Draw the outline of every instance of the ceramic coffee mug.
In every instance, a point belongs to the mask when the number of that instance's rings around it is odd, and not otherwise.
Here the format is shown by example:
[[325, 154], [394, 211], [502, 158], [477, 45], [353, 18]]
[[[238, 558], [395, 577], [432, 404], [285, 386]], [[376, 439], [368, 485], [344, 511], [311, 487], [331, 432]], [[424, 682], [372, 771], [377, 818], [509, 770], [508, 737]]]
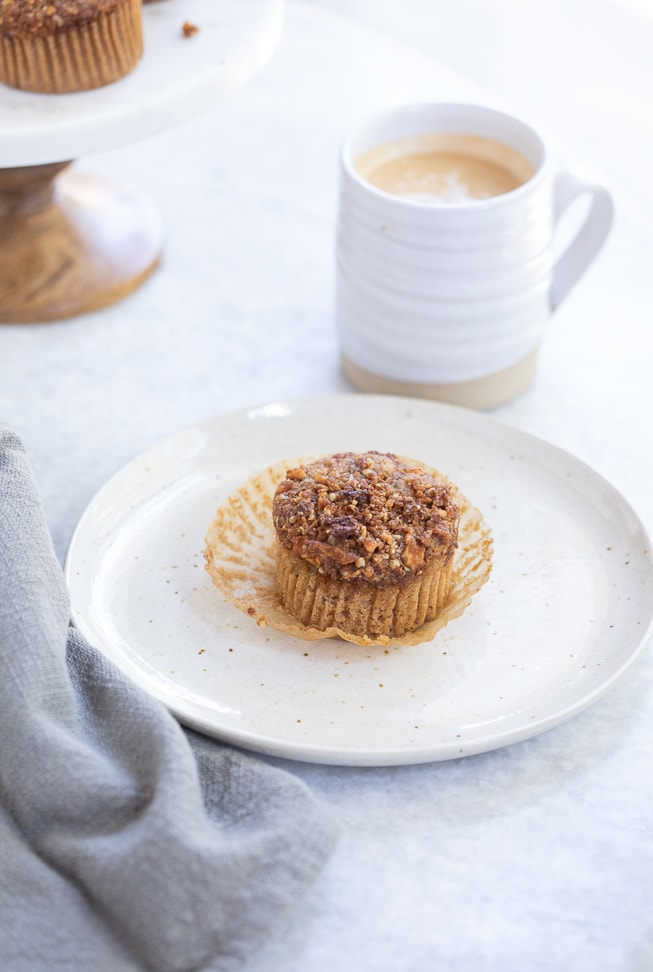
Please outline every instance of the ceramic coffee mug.
[[[430, 103], [399, 107], [383, 113], [347, 137], [342, 148], [336, 272], [336, 315], [344, 372], [360, 390], [432, 398], [483, 409], [511, 399], [530, 385], [535, 373], [538, 351], [547, 320], [584, 272], [605, 242], [612, 220], [612, 200], [604, 188], [589, 185], [567, 173], [555, 173], [547, 146], [530, 126], [512, 116], [487, 107], [465, 104]], [[413, 185], [415, 155], [430, 149], [457, 157], [472, 173], [441, 175], [438, 195], [432, 186]], [[563, 254], [554, 263], [554, 237], [562, 214], [578, 196], [585, 194], [590, 198], [585, 217]], [[487, 166], [498, 168], [509, 181], [493, 187], [484, 185]]]

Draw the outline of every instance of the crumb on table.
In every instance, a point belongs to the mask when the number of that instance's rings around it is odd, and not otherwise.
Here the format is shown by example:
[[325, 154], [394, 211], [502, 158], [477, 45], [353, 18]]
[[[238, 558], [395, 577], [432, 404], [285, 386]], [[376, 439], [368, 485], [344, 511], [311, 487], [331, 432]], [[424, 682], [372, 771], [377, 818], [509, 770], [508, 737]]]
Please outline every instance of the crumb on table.
[[182, 33], [184, 37], [191, 37], [199, 32], [199, 27], [187, 21], [185, 21], [182, 26]]

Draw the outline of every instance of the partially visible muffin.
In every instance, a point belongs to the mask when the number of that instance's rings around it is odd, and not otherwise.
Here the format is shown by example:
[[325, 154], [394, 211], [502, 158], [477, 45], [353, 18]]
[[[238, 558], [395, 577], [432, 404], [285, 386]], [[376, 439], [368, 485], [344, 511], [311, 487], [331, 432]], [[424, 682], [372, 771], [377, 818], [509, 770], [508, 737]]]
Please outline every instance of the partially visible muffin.
[[0, 82], [16, 88], [39, 93], [69, 93], [97, 88], [119, 80], [135, 68], [142, 56], [143, 42], [141, 0], [0, 0]]
[[452, 562], [457, 543], [460, 511], [447, 484], [437, 480], [421, 467], [404, 461], [393, 454], [374, 452], [340, 453], [289, 470], [274, 494], [272, 515], [276, 536], [276, 590], [285, 609], [303, 624], [322, 630], [333, 627], [362, 638], [399, 637], [434, 619], [444, 605], [452, 583]]

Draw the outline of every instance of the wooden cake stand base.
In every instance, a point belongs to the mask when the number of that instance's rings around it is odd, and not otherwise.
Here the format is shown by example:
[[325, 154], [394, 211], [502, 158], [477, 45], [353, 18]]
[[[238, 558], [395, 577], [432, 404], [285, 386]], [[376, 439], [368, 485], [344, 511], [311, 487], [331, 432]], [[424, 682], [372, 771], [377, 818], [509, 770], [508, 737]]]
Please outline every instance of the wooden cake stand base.
[[163, 228], [159, 214], [150, 202], [131, 190], [111, 185], [89, 175], [67, 171], [70, 162], [0, 169], [0, 323], [29, 323], [59, 320], [93, 311], [118, 301], [139, 286], [158, 264], [163, 244]]

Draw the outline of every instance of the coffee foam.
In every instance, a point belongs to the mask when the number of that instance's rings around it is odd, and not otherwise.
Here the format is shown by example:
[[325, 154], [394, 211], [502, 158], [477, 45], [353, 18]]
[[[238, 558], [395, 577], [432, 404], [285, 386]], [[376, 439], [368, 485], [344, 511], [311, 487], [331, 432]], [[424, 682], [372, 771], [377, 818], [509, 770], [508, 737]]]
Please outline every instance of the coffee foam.
[[448, 133], [431, 133], [392, 141], [375, 147], [358, 157], [354, 164], [359, 174], [376, 188], [417, 202], [431, 204], [452, 204], [494, 197], [512, 191], [529, 180], [534, 175], [534, 168], [525, 156], [506, 144], [484, 136]]

